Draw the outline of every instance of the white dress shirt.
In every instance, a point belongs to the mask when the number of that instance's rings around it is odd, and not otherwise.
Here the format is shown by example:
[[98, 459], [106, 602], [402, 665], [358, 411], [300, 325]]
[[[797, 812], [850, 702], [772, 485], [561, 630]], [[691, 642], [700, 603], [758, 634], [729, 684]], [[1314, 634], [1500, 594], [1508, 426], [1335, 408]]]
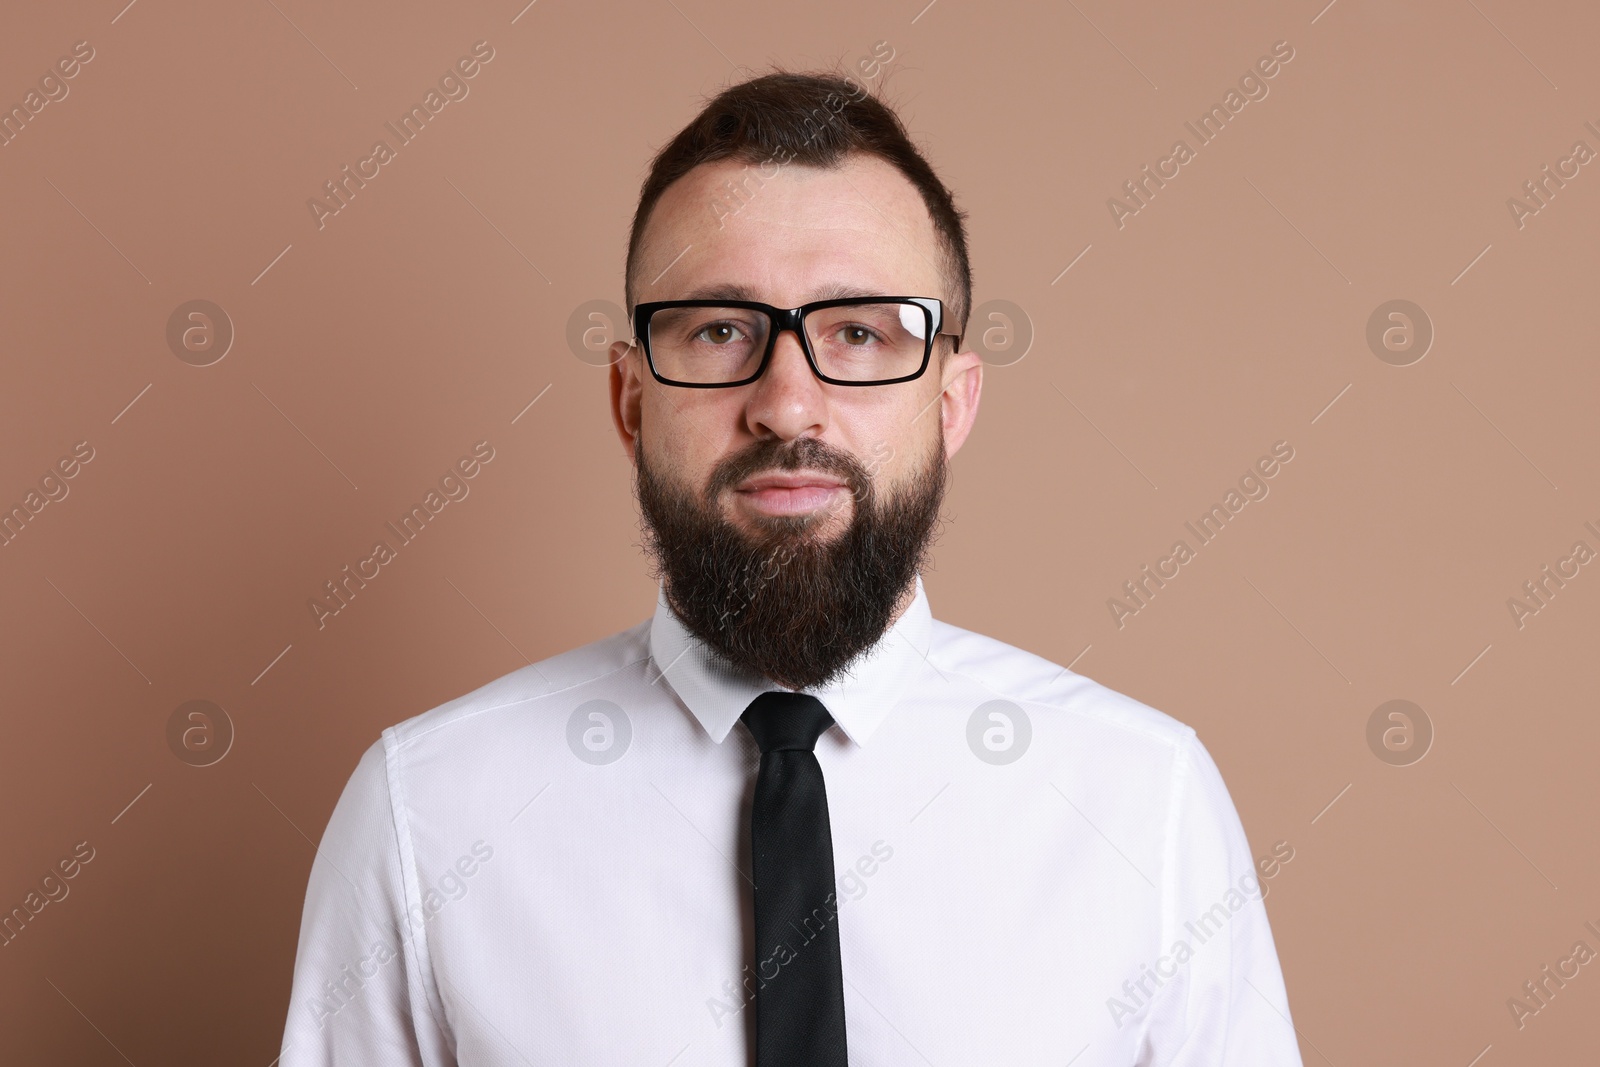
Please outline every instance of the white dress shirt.
[[[757, 694], [779, 687], [731, 669], [685, 629], [660, 596], [652, 620], [517, 671], [384, 731], [360, 759], [331, 817], [310, 873], [281, 1062], [284, 1067], [575, 1067], [747, 1067], [754, 1062], [754, 957], [749, 815], [760, 751], [737, 719]], [[1189, 726], [1056, 664], [996, 640], [934, 620], [919, 576], [914, 602], [839, 683], [812, 690], [837, 720], [816, 745], [830, 809], [849, 1054], [853, 1066], [1295, 1067], [1301, 1063], [1256, 865], [1219, 770]]]

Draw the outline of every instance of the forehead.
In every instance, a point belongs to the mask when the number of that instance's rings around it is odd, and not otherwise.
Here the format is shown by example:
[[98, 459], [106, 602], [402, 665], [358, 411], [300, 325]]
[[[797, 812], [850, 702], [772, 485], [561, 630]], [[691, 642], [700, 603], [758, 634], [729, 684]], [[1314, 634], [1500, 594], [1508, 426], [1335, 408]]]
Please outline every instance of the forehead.
[[948, 297], [943, 290], [938, 239], [931, 218], [917, 189], [897, 168], [877, 157], [855, 154], [835, 168], [722, 161], [698, 166], [665, 190], [646, 225], [635, 280], [638, 301], [684, 298], [721, 287], [741, 286], [769, 302], [791, 307], [848, 288], [872, 294]]

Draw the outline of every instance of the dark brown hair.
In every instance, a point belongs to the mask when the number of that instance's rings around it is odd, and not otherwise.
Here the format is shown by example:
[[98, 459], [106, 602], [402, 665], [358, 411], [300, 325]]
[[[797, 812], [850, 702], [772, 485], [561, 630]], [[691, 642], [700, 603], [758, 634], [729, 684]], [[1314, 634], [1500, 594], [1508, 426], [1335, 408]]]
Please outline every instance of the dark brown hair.
[[919, 191], [939, 237], [946, 279], [953, 291], [944, 331], [963, 334], [971, 303], [971, 274], [963, 212], [957, 209], [951, 194], [910, 139], [897, 114], [853, 79], [835, 73], [795, 73], [778, 71], [751, 79], [722, 91], [655, 156], [641, 192], [630, 235], [626, 268], [626, 298], [630, 311], [635, 303], [633, 280], [644, 228], [656, 203], [671, 184], [701, 164], [730, 158], [750, 164], [795, 163], [827, 168], [839, 167], [852, 152], [875, 156], [895, 166]]

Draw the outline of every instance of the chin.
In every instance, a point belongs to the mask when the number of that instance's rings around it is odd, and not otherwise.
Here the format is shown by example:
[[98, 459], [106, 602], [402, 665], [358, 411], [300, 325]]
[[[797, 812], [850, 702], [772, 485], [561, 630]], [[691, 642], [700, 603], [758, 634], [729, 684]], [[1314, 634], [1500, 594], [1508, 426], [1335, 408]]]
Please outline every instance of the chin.
[[852, 509], [839, 509], [836, 513], [827, 509], [789, 514], [769, 514], [750, 511], [734, 506], [731, 521], [735, 527], [746, 532], [754, 532], [769, 538], [803, 537], [807, 536], [833, 540], [847, 530], [852, 517]]

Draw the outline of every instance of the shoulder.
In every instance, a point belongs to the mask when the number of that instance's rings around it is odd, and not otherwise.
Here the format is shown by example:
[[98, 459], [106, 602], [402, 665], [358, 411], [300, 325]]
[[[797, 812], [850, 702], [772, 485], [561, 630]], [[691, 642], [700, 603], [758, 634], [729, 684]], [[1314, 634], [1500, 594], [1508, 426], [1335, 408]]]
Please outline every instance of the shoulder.
[[514, 724], [542, 717], [541, 708], [554, 701], [564, 706], [587, 689], [602, 692], [622, 674], [642, 671], [649, 656], [649, 618], [640, 623], [601, 639], [519, 668], [445, 703], [393, 725], [384, 731], [385, 741], [394, 748], [412, 750], [427, 746], [431, 739], [486, 731], [503, 737]]
[[999, 640], [934, 619], [930, 658], [941, 672], [959, 674], [1001, 699], [1017, 703], [1045, 728], [1092, 733], [1100, 740], [1116, 738], [1135, 747], [1176, 757], [1196, 738], [1194, 729], [1170, 715], [1045, 658]]

